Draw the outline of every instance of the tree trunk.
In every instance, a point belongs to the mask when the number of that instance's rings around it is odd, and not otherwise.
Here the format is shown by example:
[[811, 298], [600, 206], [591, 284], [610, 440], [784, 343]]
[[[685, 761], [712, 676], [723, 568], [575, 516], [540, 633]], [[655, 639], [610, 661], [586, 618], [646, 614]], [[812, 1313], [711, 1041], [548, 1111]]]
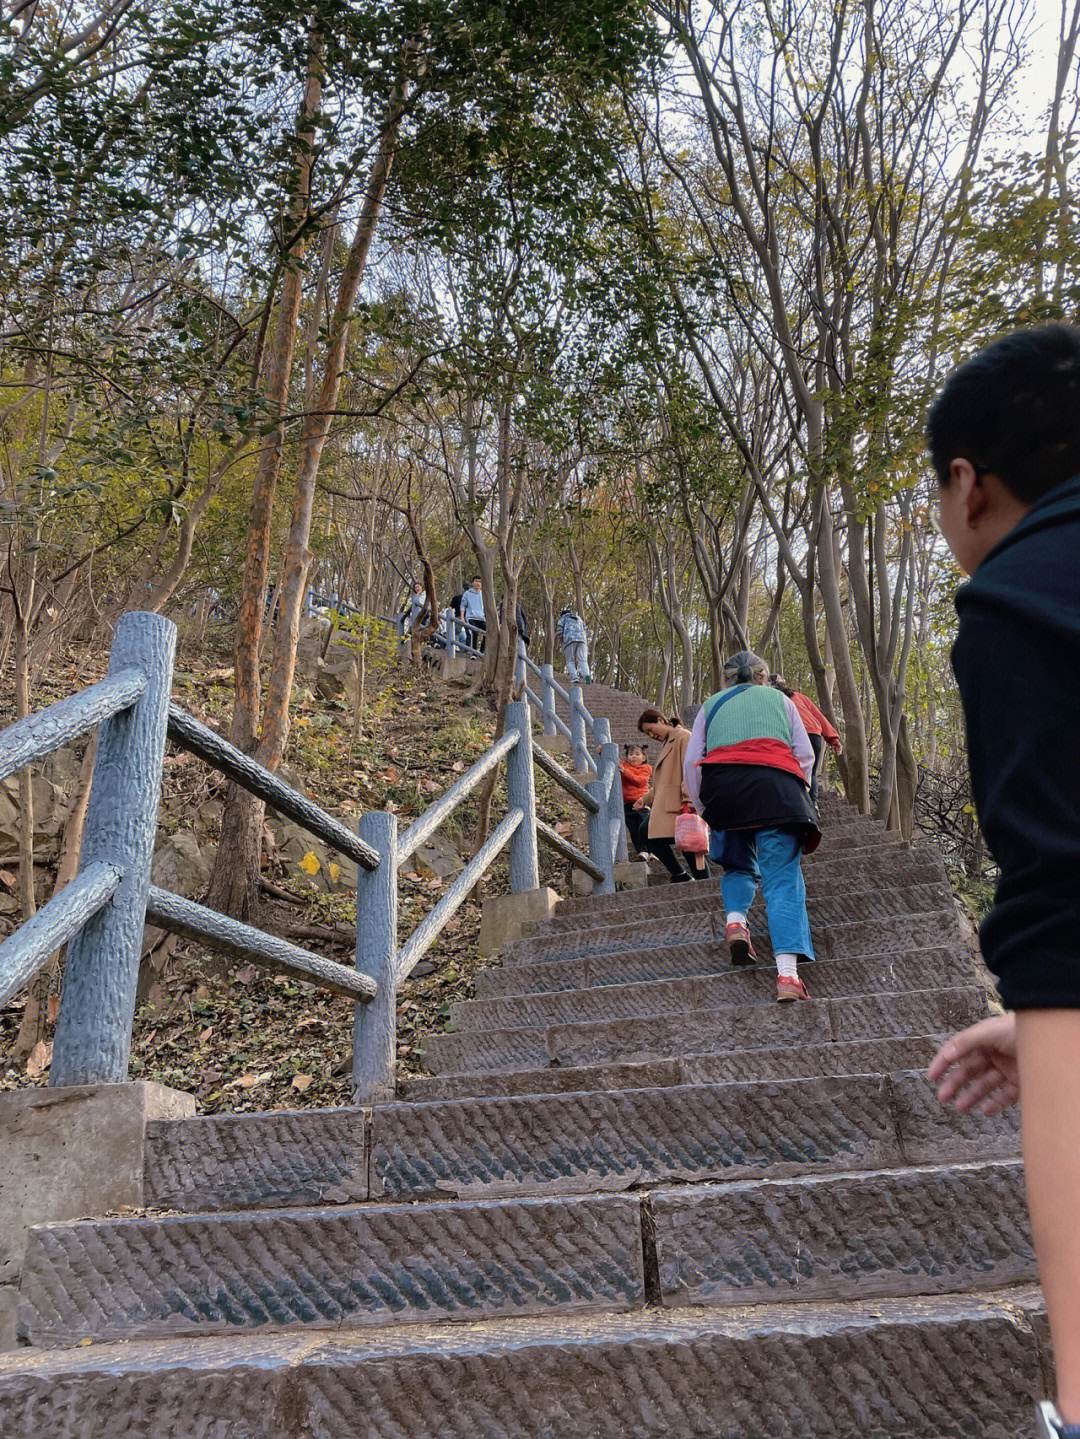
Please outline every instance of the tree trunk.
[[[302, 110], [297, 127], [297, 174], [287, 222], [295, 238], [286, 266], [269, 362], [265, 399], [267, 412], [278, 423], [264, 438], [254, 480], [235, 646], [235, 698], [230, 740], [247, 754], [255, 750], [261, 707], [260, 653], [263, 615], [268, 586], [273, 507], [281, 465], [284, 436], [283, 416], [287, 410], [303, 284], [304, 226], [308, 216], [315, 119], [321, 103], [321, 46], [313, 41]], [[259, 843], [265, 806], [249, 793], [230, 782], [226, 795], [221, 836], [207, 897], [209, 906], [244, 920], [252, 915], [258, 906]]]

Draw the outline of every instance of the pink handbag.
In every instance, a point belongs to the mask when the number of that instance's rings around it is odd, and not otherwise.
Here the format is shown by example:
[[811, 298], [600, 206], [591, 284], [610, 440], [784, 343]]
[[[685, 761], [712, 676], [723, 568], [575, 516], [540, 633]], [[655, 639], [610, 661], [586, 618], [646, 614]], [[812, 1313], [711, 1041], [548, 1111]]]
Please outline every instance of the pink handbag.
[[686, 854], [704, 854], [708, 852], [710, 840], [710, 829], [701, 816], [688, 804], [684, 804], [682, 812], [676, 817], [674, 825], [674, 844], [677, 849]]

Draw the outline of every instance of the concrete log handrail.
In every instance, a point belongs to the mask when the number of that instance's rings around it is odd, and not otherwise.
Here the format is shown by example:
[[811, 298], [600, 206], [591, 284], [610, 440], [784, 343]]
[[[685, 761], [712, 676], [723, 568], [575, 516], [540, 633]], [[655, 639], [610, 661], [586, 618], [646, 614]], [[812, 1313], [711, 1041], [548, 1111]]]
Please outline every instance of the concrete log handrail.
[[[619, 783], [604, 722], [594, 722], [579, 702], [574, 714], [579, 751], [586, 722], [601, 742], [599, 776], [585, 788], [544, 753], [534, 757], [589, 813], [590, 854], [586, 855], [537, 819], [531, 713], [527, 698], [507, 704], [505, 733], [398, 840], [396, 815], [386, 812], [362, 815], [356, 834], [170, 700], [176, 627], [157, 614], [129, 613], [117, 625], [107, 678], [0, 733], [0, 778], [17, 771], [100, 726], [80, 867], [76, 877], [0, 947], [0, 1003], [27, 985], [54, 951], [66, 942], [68, 957], [49, 1081], [55, 1085], [115, 1083], [126, 1081], [143, 933], [146, 922], [355, 999], [354, 1092], [358, 1103], [393, 1096], [397, 989], [502, 851], [508, 850], [512, 893], [538, 888], [538, 836], [592, 877], [597, 891], [610, 893], [617, 841], [613, 818]], [[353, 859], [358, 866], [356, 964], [351, 970], [150, 884], [166, 739], [186, 749]], [[398, 946], [398, 869], [505, 758], [508, 814], [403, 946]], [[448, 615], [445, 634], [452, 646], [463, 623]]]

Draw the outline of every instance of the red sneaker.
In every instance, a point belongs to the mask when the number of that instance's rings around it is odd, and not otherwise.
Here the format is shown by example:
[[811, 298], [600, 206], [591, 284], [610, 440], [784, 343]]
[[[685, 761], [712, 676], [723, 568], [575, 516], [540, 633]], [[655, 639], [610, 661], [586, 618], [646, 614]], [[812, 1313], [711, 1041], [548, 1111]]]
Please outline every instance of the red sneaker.
[[744, 923], [727, 923], [725, 934], [732, 964], [741, 967], [749, 966], [757, 963], [757, 957], [752, 945], [749, 929]]
[[786, 1003], [798, 1000], [809, 1000], [810, 996], [803, 981], [797, 977], [778, 976], [777, 983], [777, 1000], [781, 1003]]

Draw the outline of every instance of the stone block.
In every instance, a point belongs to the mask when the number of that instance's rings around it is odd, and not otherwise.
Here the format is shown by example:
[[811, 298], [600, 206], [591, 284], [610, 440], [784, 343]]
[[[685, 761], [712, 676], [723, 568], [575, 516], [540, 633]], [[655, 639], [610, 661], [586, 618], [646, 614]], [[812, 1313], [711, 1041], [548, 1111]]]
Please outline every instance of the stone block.
[[664, 1305], [702, 1304], [719, 1305], [864, 1299], [995, 1289], [1037, 1282], [1037, 1272], [1024, 1195], [1022, 1166], [1019, 1160], [978, 1165], [765, 1181], [658, 1191], [652, 1197], [661, 1287]]
[[456, 655], [451, 658], [444, 650], [441, 660], [441, 677], [445, 680], [451, 680], [465, 678], [467, 671], [467, 661], [465, 656]]
[[648, 888], [649, 868], [647, 862], [634, 860], [616, 863], [614, 870], [614, 876], [617, 891], [623, 891], [642, 890]]
[[534, 743], [552, 755], [569, 755], [572, 751], [571, 741], [561, 734], [551, 735], [539, 735], [534, 737]]
[[644, 1183], [774, 1177], [806, 1173], [891, 1167], [901, 1160], [886, 1080], [862, 1075], [779, 1083], [681, 1086], [606, 1092], [569, 1092], [381, 1107], [373, 1111], [371, 1166], [372, 1197], [399, 1200], [546, 1193], [569, 1194], [630, 1188]]
[[501, 953], [508, 944], [520, 939], [523, 925], [549, 918], [560, 898], [549, 886], [527, 892], [487, 897], [483, 902], [478, 948], [481, 955], [488, 956]]
[[3, 1136], [3, 1154], [0, 1165], [0, 1284], [17, 1284], [20, 1275], [30, 1226], [142, 1206], [144, 1199], [144, 1151], [148, 1120], [193, 1116], [194, 1097], [143, 1081], [126, 1084], [21, 1090], [0, 1094], [0, 1132]]
[[182, 1211], [244, 1210], [358, 1202], [367, 1199], [366, 1109], [343, 1108], [322, 1110], [200, 1116], [182, 1121], [151, 1121], [146, 1128], [145, 1206]]
[[625, 1311], [645, 1299], [638, 1201], [630, 1195], [574, 1198], [531, 1198], [463, 1205], [401, 1205], [268, 1211], [260, 1213], [126, 1218], [34, 1228], [29, 1237], [18, 1327], [32, 1345], [47, 1348], [80, 1342], [269, 1330], [284, 1327], [381, 1326], [444, 1319], [471, 1320], [587, 1310]]

